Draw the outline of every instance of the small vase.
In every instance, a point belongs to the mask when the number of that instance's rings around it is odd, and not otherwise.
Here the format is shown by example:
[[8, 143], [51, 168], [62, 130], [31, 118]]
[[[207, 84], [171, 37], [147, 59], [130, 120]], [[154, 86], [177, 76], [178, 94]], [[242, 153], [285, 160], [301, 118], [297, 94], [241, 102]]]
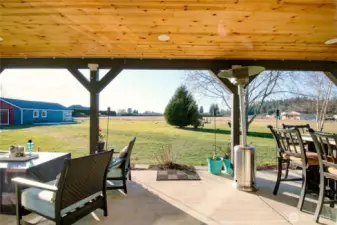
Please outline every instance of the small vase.
[[214, 159], [211, 157], [210, 157], [207, 159], [208, 163], [208, 169], [212, 174], [217, 175], [221, 174], [221, 170], [222, 168], [223, 162], [222, 158], [218, 157], [215, 159]]
[[28, 154], [31, 155], [33, 151], [34, 145], [34, 144], [30, 139], [27, 144], [27, 146]]
[[98, 141], [97, 148], [97, 152], [101, 152], [104, 151], [105, 142], [101, 141], [99, 143]]

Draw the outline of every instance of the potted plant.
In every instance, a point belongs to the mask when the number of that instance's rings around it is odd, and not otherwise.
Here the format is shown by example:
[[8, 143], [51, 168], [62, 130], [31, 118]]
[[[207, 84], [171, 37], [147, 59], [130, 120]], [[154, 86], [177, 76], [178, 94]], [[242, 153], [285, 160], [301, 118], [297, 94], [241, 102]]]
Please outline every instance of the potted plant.
[[217, 148], [216, 131], [216, 118], [215, 120], [216, 114], [216, 108], [214, 107], [214, 144], [214, 148], [213, 155], [207, 159], [208, 163], [208, 169], [210, 172], [211, 173], [216, 175], [221, 174], [222, 167], [223, 163], [223, 159], [221, 157], [217, 156]]
[[225, 171], [226, 174], [231, 175], [233, 174], [232, 166], [231, 157], [231, 145], [230, 142], [227, 146], [226, 150], [225, 151], [224, 160], [223, 158], [224, 163], [224, 167]]
[[99, 129], [98, 136], [99, 136], [99, 140], [97, 146], [97, 151], [100, 152], [104, 151], [105, 141], [104, 142], [105, 135], [103, 133], [102, 129]]

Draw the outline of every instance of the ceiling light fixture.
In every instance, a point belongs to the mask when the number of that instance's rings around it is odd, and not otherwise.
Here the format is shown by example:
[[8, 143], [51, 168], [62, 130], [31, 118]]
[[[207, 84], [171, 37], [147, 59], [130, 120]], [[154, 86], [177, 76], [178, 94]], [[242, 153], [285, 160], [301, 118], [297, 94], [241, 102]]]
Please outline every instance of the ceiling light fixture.
[[337, 38], [332, 38], [334, 39], [327, 40], [325, 43], [326, 45], [337, 44]]
[[161, 41], [166, 41], [170, 40], [170, 37], [169, 36], [165, 34], [162, 34], [158, 36], [158, 40]]

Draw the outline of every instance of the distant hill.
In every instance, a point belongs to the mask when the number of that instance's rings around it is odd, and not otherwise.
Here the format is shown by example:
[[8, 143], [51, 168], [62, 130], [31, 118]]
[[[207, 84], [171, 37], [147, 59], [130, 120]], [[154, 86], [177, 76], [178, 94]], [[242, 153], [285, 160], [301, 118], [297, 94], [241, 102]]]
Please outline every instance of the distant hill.
[[68, 107], [69, 109], [76, 110], [91, 110], [89, 109], [91, 108], [80, 105], [72, 105]]

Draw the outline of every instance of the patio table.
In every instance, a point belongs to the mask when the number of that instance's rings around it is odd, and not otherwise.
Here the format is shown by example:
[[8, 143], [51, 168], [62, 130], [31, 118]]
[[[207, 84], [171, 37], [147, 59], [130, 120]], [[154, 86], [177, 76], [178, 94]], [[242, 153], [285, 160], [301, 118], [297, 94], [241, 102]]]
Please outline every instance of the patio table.
[[[302, 140], [308, 144], [308, 151], [312, 152], [316, 152], [316, 151], [313, 140], [310, 134], [302, 134], [301, 137], [302, 135]], [[328, 142], [332, 145], [337, 145], [337, 143], [335, 141], [331, 140]]]
[[64, 165], [64, 160], [71, 157], [71, 153], [62, 153], [42, 152], [37, 153], [33, 153], [39, 155], [39, 157], [25, 162], [0, 162], [0, 213], [5, 214], [15, 214], [16, 197], [15, 192], [15, 185], [11, 181], [12, 178], [17, 177], [21, 177], [30, 179], [42, 182], [48, 182], [54, 180], [61, 171]]
[[[306, 142], [313, 142], [313, 140], [310, 134], [302, 134], [301, 137], [302, 135], [302, 140]], [[330, 140], [329, 143], [332, 145], [337, 145], [337, 144], [334, 140]]]

